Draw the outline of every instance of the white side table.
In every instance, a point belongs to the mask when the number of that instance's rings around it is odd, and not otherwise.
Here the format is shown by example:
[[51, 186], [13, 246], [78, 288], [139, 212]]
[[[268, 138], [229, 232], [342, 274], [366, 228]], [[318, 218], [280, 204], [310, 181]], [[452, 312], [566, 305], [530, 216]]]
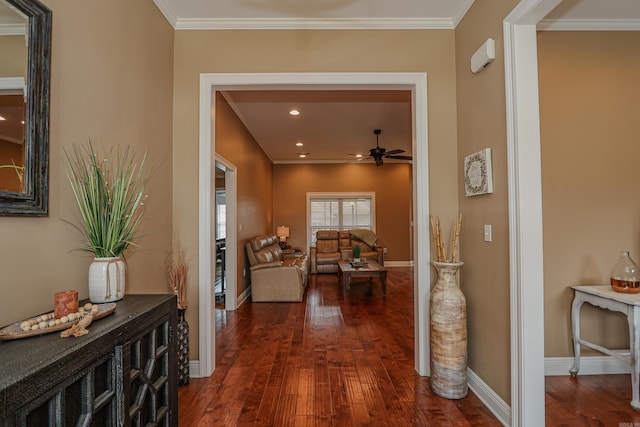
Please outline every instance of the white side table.
[[[574, 365], [570, 370], [572, 377], [577, 376], [580, 366], [580, 345], [594, 349], [605, 354], [618, 357], [631, 364], [632, 394], [631, 408], [640, 411], [639, 381], [640, 369], [640, 294], [628, 294], [616, 292], [608, 285], [601, 285], [597, 286], [571, 286], [575, 291], [571, 314], [574, 348]], [[584, 302], [600, 308], [621, 312], [627, 316], [630, 339], [630, 350], [626, 352], [613, 351], [580, 338], [580, 310]]]

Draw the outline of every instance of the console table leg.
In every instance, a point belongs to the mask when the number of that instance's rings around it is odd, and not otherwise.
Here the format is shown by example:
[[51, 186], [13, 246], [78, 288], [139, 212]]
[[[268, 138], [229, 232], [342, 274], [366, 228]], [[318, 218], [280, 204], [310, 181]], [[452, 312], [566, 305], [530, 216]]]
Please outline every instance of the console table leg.
[[630, 335], [630, 353], [632, 389], [632, 396], [631, 407], [636, 410], [640, 410], [639, 384], [640, 366], [640, 329], [637, 324], [640, 319], [640, 307], [634, 306], [627, 316]]
[[580, 310], [583, 303], [582, 299], [576, 296], [573, 301], [572, 306], [571, 312], [572, 330], [573, 335], [574, 357], [574, 362], [573, 366], [570, 370], [571, 377], [576, 377], [579, 371], [580, 367]]

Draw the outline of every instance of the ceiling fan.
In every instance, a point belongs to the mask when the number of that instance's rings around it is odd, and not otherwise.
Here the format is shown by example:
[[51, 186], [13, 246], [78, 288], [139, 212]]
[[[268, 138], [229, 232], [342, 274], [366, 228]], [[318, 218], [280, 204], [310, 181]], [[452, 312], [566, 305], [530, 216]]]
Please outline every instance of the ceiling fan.
[[376, 136], [376, 147], [370, 149], [370, 155], [367, 157], [358, 160], [373, 158], [375, 161], [377, 167], [383, 165], [383, 158], [397, 159], [404, 160], [412, 160], [412, 156], [401, 155], [397, 155], [406, 151], [404, 150], [398, 149], [387, 151], [386, 152], [385, 148], [379, 147], [379, 136], [383, 130], [380, 129], [376, 129], [373, 131]]

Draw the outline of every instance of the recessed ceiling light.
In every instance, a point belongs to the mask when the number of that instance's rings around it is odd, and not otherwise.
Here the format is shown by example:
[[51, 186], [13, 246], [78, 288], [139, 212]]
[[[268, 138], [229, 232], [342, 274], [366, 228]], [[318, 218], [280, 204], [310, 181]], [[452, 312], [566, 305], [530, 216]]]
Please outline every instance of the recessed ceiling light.
[[361, 158], [364, 156], [361, 154], [356, 154], [355, 157], [357, 158]]
[[303, 142], [297, 142], [295, 145], [299, 147], [303, 146], [304, 145]]
[[5, 121], [6, 120], [5, 117], [1, 116], [0, 117], [0, 121]]
[[301, 158], [306, 158], [309, 153], [298, 153], [298, 156]]
[[293, 109], [289, 111], [289, 114], [293, 116], [297, 116], [300, 115], [300, 111], [296, 109]]

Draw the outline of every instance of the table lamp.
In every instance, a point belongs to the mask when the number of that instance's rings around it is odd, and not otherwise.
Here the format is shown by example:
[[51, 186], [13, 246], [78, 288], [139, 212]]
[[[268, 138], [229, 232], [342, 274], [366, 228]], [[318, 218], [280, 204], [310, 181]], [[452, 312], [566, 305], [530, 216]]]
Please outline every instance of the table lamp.
[[290, 228], [287, 226], [278, 226], [276, 232], [277, 238], [278, 236], [280, 240], [279, 244], [282, 249], [284, 249], [288, 248], [286, 241], [287, 238], [290, 237]]

